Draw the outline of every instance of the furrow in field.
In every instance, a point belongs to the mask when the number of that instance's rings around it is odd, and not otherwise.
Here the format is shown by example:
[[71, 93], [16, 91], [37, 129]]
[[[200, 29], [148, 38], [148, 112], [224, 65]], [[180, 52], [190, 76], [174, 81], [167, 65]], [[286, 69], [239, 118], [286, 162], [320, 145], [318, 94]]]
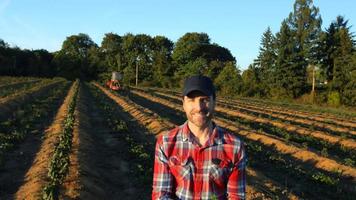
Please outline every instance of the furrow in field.
[[68, 111], [68, 104], [72, 98], [75, 91], [75, 85], [73, 84], [70, 89], [63, 103], [60, 107], [53, 122], [49, 128], [45, 131], [44, 135], [44, 139], [31, 167], [26, 174], [24, 182], [22, 186], [18, 190], [14, 197], [16, 199], [39, 199], [42, 197], [43, 187], [49, 182], [48, 175], [48, 169], [50, 161], [55, 149], [55, 146], [58, 144], [60, 135], [63, 131], [63, 123]]
[[41, 96], [46, 93], [53, 88], [63, 82], [63, 80], [57, 80], [43, 85], [39, 85], [26, 91], [17, 94], [12, 96], [10, 96], [7, 98], [0, 99], [0, 111], [1, 109], [0, 116], [0, 120], [4, 120], [5, 119], [15, 110], [22, 105], [22, 104], [31, 102], [31, 100], [37, 97]]

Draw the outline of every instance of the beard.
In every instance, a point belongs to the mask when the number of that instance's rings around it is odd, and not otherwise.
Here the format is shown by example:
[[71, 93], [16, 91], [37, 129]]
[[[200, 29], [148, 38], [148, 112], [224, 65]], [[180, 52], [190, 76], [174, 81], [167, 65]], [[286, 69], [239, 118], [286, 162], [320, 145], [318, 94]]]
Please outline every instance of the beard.
[[208, 126], [211, 121], [213, 116], [212, 112], [211, 112], [207, 109], [199, 111], [192, 111], [188, 114], [187, 115], [188, 120], [196, 126], [200, 128], [203, 128]]

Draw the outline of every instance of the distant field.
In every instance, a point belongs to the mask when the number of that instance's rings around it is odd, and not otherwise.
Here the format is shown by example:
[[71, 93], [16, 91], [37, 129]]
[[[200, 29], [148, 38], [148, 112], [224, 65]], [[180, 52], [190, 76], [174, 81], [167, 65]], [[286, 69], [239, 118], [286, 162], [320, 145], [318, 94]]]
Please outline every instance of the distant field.
[[[0, 77], [0, 199], [57, 199], [150, 199], [155, 139], [158, 135], [184, 122], [186, 118], [182, 109], [180, 92], [156, 88], [128, 87], [123, 91], [115, 92], [95, 82], [72, 82], [59, 78], [51, 79]], [[237, 134], [246, 143], [248, 158], [248, 184], [247, 191], [248, 199], [353, 199], [356, 193], [356, 113], [352, 110], [324, 108], [244, 98], [236, 99], [217, 98], [215, 123]]]

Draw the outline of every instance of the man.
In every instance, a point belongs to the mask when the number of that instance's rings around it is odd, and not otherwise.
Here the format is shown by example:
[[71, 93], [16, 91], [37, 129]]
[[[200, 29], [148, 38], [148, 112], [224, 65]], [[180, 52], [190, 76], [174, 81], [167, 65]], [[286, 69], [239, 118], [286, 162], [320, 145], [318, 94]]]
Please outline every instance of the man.
[[183, 108], [186, 114], [188, 120], [182, 125], [157, 138], [154, 167], [152, 200], [163, 199], [201, 200], [210, 199], [245, 199], [245, 175], [246, 155], [242, 141], [235, 134], [230, 133], [216, 125], [212, 120], [214, 112], [215, 102], [215, 89], [211, 80], [205, 76], [194, 76], [187, 78], [184, 84], [183, 99]]

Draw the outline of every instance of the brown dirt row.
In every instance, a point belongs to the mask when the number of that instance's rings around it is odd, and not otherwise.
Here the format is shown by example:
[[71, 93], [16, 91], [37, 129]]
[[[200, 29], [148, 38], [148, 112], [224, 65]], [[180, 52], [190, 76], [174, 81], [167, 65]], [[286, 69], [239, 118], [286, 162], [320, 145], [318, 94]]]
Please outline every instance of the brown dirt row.
[[79, 180], [79, 165], [78, 152], [81, 141], [79, 138], [79, 119], [81, 116], [81, 114], [78, 109], [81, 96], [80, 96], [82, 88], [80, 83], [80, 85], [78, 89], [78, 95], [76, 101], [76, 107], [74, 113], [74, 123], [72, 135], [72, 141], [71, 152], [69, 156], [69, 168], [68, 173], [60, 189], [61, 190], [60, 195], [61, 193], [60, 199], [78, 199], [79, 195], [79, 192], [81, 188]]
[[[338, 163], [334, 160], [324, 157], [320, 156], [313, 152], [299, 148], [295, 146], [284, 142], [275, 138], [270, 137], [250, 130], [241, 130], [241, 128], [236, 125], [231, 125], [226, 123], [226, 119], [216, 117], [215, 120], [218, 124], [244, 136], [249, 139], [260, 143], [266, 146], [273, 146], [280, 152], [284, 154], [289, 154], [294, 158], [303, 162], [308, 163], [313, 163], [314, 167], [318, 169], [324, 170], [329, 172], [342, 171], [344, 176], [349, 176], [356, 181], [356, 169], [348, 166], [343, 165]], [[134, 91], [135, 94], [166, 106], [176, 110], [182, 112], [181, 106], [167, 100], [160, 98], [141, 92]]]
[[59, 81], [50, 82], [42, 85], [37, 86], [28, 90], [9, 97], [0, 99], [0, 111], [1, 109], [0, 116], [0, 120], [4, 120], [15, 110], [23, 104], [26, 103], [30, 102], [32, 98], [33, 99], [39, 97], [46, 93], [53, 88], [63, 82], [63, 80], [59, 80]]
[[22, 77], [6, 76], [0, 76], [0, 87], [15, 83], [29, 81], [34, 80], [38, 80], [42, 78], [32, 77]]
[[120, 158], [120, 151], [126, 149], [120, 140], [117, 139], [110, 129], [102, 112], [95, 103], [91, 94], [86, 86], [82, 86], [79, 91], [76, 110], [76, 121], [73, 133], [73, 139], [72, 150], [70, 156], [70, 160], [69, 173], [62, 186], [60, 192], [60, 199], [135, 199], [131, 197], [138, 194], [137, 187], [131, 184], [128, 167], [130, 164]]
[[[330, 134], [321, 131], [317, 131], [309, 130], [309, 129], [298, 126], [287, 124], [283, 122], [276, 121], [261, 117], [258, 117], [253, 115], [240, 112], [237, 110], [233, 110], [217, 105], [216, 107], [216, 111], [232, 116], [237, 117], [260, 123], [271, 125], [288, 131], [298, 133], [296, 134], [311, 136], [318, 139], [328, 142], [332, 144], [339, 144], [346, 148], [351, 149], [356, 149], [356, 142], [352, 139], [346, 139], [339, 136], [330, 135]], [[180, 100], [180, 98], [176, 96], [161, 93], [159, 94], [173, 99]], [[254, 110], [242, 108], [245, 110], [250, 112], [254, 112]], [[292, 119], [288, 119], [284, 118], [287, 120], [294, 120]], [[275, 115], [271, 115], [276, 117], [278, 117]], [[135, 91], [131, 91], [134, 92], [135, 94]]]
[[[46, 116], [32, 122], [30, 130], [23, 126], [27, 131], [24, 134], [24, 138], [13, 143], [14, 147], [3, 155], [3, 162], [0, 166], [0, 199], [14, 199], [14, 195], [23, 183], [25, 174], [31, 166], [34, 158], [40, 147], [42, 140], [43, 133], [52, 122], [59, 108], [62, 104], [66, 96], [70, 86], [70, 82], [64, 82], [52, 89], [55, 94], [60, 94], [55, 96], [54, 97], [52, 92], [49, 93], [37, 98], [21, 108], [29, 109], [29, 106], [34, 106], [37, 108], [42, 100], [48, 102], [42, 105], [48, 109], [46, 114], [42, 113], [41, 116], [44, 114]], [[25, 121], [36, 116], [31, 115], [27, 116], [23, 116]], [[19, 119], [19, 116], [15, 116], [15, 119]], [[18, 110], [14, 110], [15, 113], [18, 113]], [[59, 89], [64, 90], [59, 93]], [[16, 128], [21, 129], [21, 126]], [[50, 100], [50, 102], [46, 101]]]
[[251, 105], [248, 109], [247, 109], [243, 107], [234, 105], [230, 105], [234, 108], [239, 109], [243, 109], [245, 110], [263, 114], [267, 114], [273, 117], [280, 119], [307, 125], [329, 130], [333, 132], [345, 133], [347, 134], [356, 135], [356, 131], [352, 130], [349, 128], [345, 127], [341, 127], [338, 125], [327, 124], [327, 123], [317, 121], [304, 118], [300, 118], [289, 115], [291, 114], [286, 114], [281, 112], [279, 113], [272, 110], [258, 108], [258, 107], [253, 108]]
[[266, 104], [268, 103], [247, 102], [247, 100], [232, 100], [232, 102], [239, 104], [245, 104], [254, 106], [258, 106], [268, 108], [279, 112], [282, 111], [286, 112], [292, 115], [308, 118], [317, 121], [336, 124], [348, 127], [355, 128], [356, 128], [356, 124], [355, 123], [356, 119], [354, 117], [350, 117], [350, 119], [343, 118], [339, 116], [336, 116], [332, 114], [328, 113], [320, 113], [309, 111], [311, 112], [304, 111], [300, 111], [293, 109], [285, 107], [279, 106], [273, 106]]
[[[177, 125], [170, 122], [166, 120], [160, 120], [159, 115], [146, 108], [144, 108], [131, 101], [127, 99], [122, 98], [112, 93], [98, 84], [93, 84], [100, 89], [108, 96], [116, 102], [121, 107], [127, 112], [131, 114], [134, 118], [144, 126], [148, 128], [151, 132], [157, 136], [164, 133]], [[271, 194], [278, 193], [278, 191], [284, 191], [286, 193], [282, 194], [281, 192], [278, 195], [284, 199], [299, 199], [291, 193], [286, 192], [284, 187], [263, 175], [263, 173], [254, 170], [249, 168], [247, 170], [248, 176], [247, 197], [250, 199], [268, 199], [265, 194]]]
[[[272, 106], [266, 103], [264, 103], [241, 99], [242, 100], [233, 99], [229, 100], [223, 99], [218, 99], [218, 102], [224, 103], [241, 105], [245, 106], [247, 105], [256, 107], [260, 108], [262, 107], [266, 109], [269, 109], [275, 112], [280, 112], [294, 116], [297, 116], [302, 118], [306, 118], [317, 121], [327, 123], [331, 123], [336, 125], [340, 125], [346, 127], [352, 128], [356, 128], [355, 118], [347, 119], [339, 117], [329, 113], [319, 113], [315, 112], [299, 111], [294, 109], [281, 106]], [[160, 91], [166, 94], [178, 95], [179, 97], [180, 93], [169, 90], [162, 89], [158, 88], [148, 88], [149, 90], [154, 91]]]
[[73, 84], [70, 89], [63, 103], [59, 109], [56, 115], [55, 119], [49, 128], [45, 131], [44, 135], [44, 139], [42, 143], [39, 151], [38, 151], [31, 167], [26, 174], [25, 177], [24, 183], [15, 194], [15, 199], [40, 199], [42, 194], [43, 187], [48, 183], [48, 170], [49, 164], [56, 146], [58, 144], [59, 136], [63, 129], [63, 123], [68, 111], [68, 105], [74, 93], [75, 89], [75, 84]]
[[0, 85], [0, 90], [9, 88], [10, 87], [15, 89], [22, 86], [22, 85], [32, 83], [37, 83], [43, 80], [28, 80], [26, 81], [20, 81], [15, 83], [11, 83], [2, 85]]
[[[350, 129], [355, 129], [356, 125], [355, 121], [351, 121], [346, 119], [334, 118], [330, 118], [318, 116], [315, 115], [317, 114], [311, 114], [299, 111], [291, 110], [283, 108], [275, 108], [270, 106], [262, 105], [256, 105], [252, 103], [240, 101], [235, 101], [231, 102], [225, 101], [220, 101], [223, 103], [238, 106], [261, 110], [262, 111], [268, 111], [269, 113], [282, 114], [295, 118], [297, 117], [301, 118], [301, 122], [306, 121], [308, 121], [306, 119], [312, 120], [315, 121], [313, 125], [319, 126], [323, 128], [327, 128], [334, 131], [341, 132], [346, 132], [353, 131]], [[323, 124], [318, 124], [317, 122], [321, 122]]]

